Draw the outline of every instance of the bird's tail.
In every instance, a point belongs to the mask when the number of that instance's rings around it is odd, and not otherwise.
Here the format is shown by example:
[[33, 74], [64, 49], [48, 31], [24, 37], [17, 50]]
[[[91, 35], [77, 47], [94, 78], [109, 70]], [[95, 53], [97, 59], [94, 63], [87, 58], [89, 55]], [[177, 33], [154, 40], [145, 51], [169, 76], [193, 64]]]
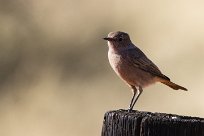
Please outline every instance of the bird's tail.
[[187, 91], [187, 89], [170, 81], [168, 80], [162, 80], [164, 81], [159, 81], [162, 83], [170, 87], [175, 90], [179, 90], [180, 89], [186, 91]]

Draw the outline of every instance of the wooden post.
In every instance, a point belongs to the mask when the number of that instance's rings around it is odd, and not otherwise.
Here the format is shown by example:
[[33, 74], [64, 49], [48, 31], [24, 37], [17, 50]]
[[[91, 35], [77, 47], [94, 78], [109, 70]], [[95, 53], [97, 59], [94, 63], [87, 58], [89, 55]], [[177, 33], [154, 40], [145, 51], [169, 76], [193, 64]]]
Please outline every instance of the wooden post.
[[117, 110], [115, 111], [110, 111], [106, 113], [105, 113], [102, 130], [102, 136], [204, 136], [204, 119], [196, 117], [182, 116], [172, 114], [160, 113], [143, 112], [139, 111], [133, 111], [129, 112], [126, 110]]

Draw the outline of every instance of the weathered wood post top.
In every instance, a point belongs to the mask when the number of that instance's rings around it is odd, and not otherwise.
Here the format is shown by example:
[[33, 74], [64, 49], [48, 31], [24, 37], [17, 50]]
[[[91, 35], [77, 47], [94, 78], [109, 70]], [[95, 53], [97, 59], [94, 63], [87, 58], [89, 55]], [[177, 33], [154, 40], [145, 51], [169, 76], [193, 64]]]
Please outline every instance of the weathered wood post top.
[[204, 136], [204, 119], [202, 118], [185, 116], [181, 116], [172, 114], [160, 113], [153, 113], [149, 112], [133, 111], [129, 112], [126, 110], [117, 110], [113, 111], [110, 111], [106, 113], [105, 112], [102, 130], [102, 136]]

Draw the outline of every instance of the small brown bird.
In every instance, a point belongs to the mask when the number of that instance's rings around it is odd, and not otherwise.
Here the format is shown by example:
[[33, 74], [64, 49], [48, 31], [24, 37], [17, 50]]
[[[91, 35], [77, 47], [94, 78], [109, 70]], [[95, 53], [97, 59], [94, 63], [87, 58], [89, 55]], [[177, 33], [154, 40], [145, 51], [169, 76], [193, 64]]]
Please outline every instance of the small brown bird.
[[124, 32], [116, 31], [118, 32], [110, 32], [107, 37], [104, 38], [104, 40], [107, 40], [109, 49], [108, 54], [109, 63], [118, 76], [128, 84], [131, 88], [133, 92], [133, 96], [129, 107], [129, 111], [131, 111], [139, 97], [142, 93], [143, 92], [143, 88], [147, 86], [156, 82], [160, 82], [170, 87], [175, 90], [181, 89], [187, 91], [187, 89], [170, 81], [168, 77], [161, 73], [161, 72], [157, 66], [149, 59], [147, 57], [141, 50], [132, 43], [128, 34]]

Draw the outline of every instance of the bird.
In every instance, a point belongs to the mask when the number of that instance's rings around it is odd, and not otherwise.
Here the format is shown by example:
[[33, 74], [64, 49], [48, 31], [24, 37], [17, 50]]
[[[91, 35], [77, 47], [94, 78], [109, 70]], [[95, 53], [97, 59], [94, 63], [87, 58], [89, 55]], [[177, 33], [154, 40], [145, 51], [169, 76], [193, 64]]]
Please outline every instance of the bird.
[[187, 89], [171, 81], [170, 78], [163, 74], [155, 64], [140, 50], [137, 46], [133, 44], [128, 34], [124, 32], [120, 31], [115, 31], [117, 32], [110, 32], [106, 38], [102, 38], [108, 42], [108, 59], [110, 64], [112, 68], [115, 72], [131, 89], [133, 93], [133, 95], [129, 106], [128, 111], [132, 111], [135, 104], [142, 93], [144, 88], [157, 82], [160, 82], [166, 85], [175, 90], [179, 90], [180, 89], [186, 91], [187, 91]]

